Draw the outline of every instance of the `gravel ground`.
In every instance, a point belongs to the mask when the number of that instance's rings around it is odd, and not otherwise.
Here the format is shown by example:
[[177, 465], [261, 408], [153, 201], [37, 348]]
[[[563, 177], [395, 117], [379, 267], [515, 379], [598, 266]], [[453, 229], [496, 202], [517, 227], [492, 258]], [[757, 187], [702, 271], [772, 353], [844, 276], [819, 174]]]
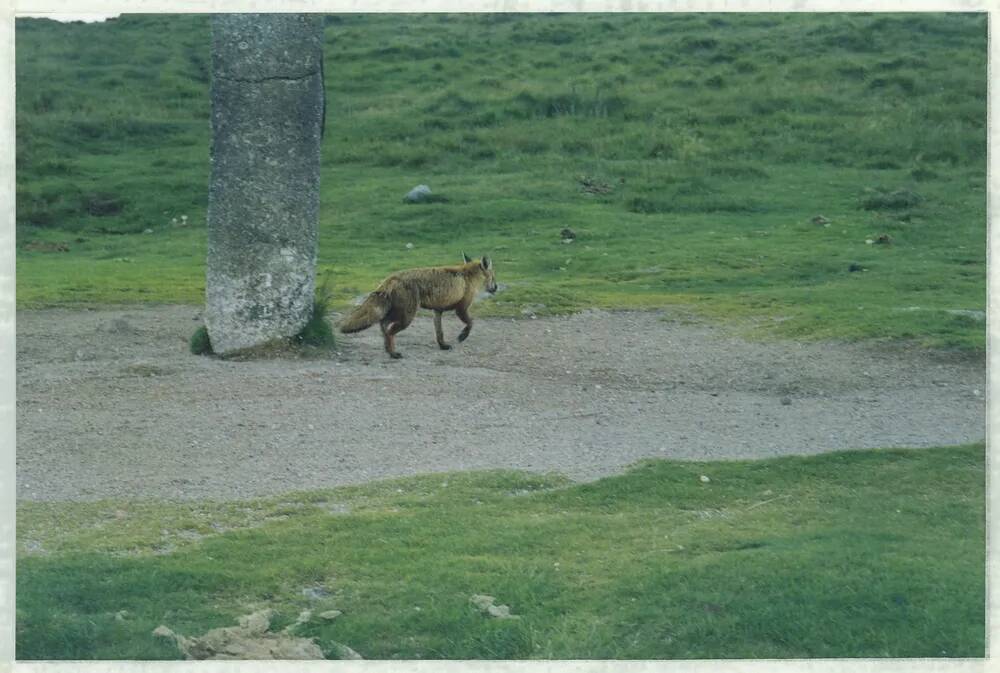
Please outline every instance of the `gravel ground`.
[[[26, 500], [90, 500], [108, 497], [240, 499], [428, 472], [498, 468], [554, 471], [582, 481], [613, 474], [645, 456], [699, 460], [752, 458], [868, 447], [921, 447], [981, 441], [985, 436], [985, 360], [905, 349], [832, 343], [747, 342], [720, 328], [669, 320], [670, 313], [598, 312], [530, 320], [478, 319], [469, 340], [444, 353], [435, 347], [431, 317], [422, 315], [396, 341], [405, 359], [393, 362], [382, 352], [378, 329], [341, 337], [341, 354], [329, 359], [234, 362], [189, 355], [186, 341], [200, 323], [200, 310], [189, 306], [156, 306], [121, 309], [21, 311], [17, 317], [17, 497]], [[446, 315], [445, 333], [453, 342], [461, 323]]]

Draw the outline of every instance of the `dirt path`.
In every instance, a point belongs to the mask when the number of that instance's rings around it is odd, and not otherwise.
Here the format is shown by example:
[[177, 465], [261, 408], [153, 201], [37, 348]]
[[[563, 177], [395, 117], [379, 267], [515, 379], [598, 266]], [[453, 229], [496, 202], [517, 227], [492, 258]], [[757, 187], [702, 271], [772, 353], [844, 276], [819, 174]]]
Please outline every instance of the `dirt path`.
[[[436, 349], [430, 317], [421, 316], [397, 341], [406, 359], [391, 362], [382, 351], [378, 330], [342, 337], [342, 354], [330, 360], [231, 362], [189, 355], [186, 340], [200, 323], [197, 307], [161, 306], [123, 309], [23, 311], [17, 316], [17, 497], [32, 500], [81, 500], [108, 497], [149, 497], [235, 499], [436, 471], [508, 468], [558, 472], [580, 480], [614, 473], [644, 456], [690, 459], [748, 458], [869, 447], [917, 447], [978, 441], [985, 436], [985, 363], [926, 353], [839, 344], [749, 343], [716, 328], [665, 321], [667, 314], [590, 312], [568, 317], [527, 320], [478, 320], [469, 340], [446, 353]], [[460, 324], [446, 316], [446, 335], [453, 340]]]

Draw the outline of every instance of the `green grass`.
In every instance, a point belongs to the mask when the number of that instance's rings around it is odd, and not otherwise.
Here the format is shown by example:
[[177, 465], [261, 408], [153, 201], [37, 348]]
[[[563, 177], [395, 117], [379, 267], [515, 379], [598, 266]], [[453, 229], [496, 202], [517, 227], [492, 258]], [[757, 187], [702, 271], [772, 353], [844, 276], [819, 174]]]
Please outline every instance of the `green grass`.
[[[642, 462], [625, 474], [578, 486], [559, 478], [501, 471], [427, 476], [239, 503], [119, 501], [88, 503], [21, 503], [18, 512], [17, 651], [18, 659], [123, 659], [178, 658], [178, 651], [150, 636], [160, 623], [188, 636], [235, 623], [236, 616], [266, 605], [277, 609], [286, 624], [303, 608], [344, 611], [333, 623], [314, 623], [304, 630], [330, 652], [335, 641], [348, 644], [367, 658], [613, 658], [980, 657], [984, 655], [984, 449], [983, 445], [922, 450], [863, 451], [746, 462]], [[516, 621], [491, 621], [469, 606], [469, 596], [490, 593], [522, 618]], [[305, 598], [301, 589], [320, 585], [330, 593], [316, 601]]]
[[[985, 310], [986, 164], [986, 15], [981, 14], [341, 15], [327, 17], [325, 67], [329, 107], [324, 142], [319, 265], [334, 287], [333, 308], [343, 308], [394, 269], [459, 261], [461, 252], [493, 255], [505, 293], [475, 309], [481, 315], [517, 315], [530, 303], [557, 314], [591, 307], [648, 308], [678, 305], [714, 319], [742, 320], [766, 333], [799, 338], [904, 339], [931, 346], [984, 351], [985, 324], [957, 311]], [[207, 17], [131, 15], [107, 24], [62, 25], [40, 20], [17, 20], [17, 300], [20, 307], [127, 302], [203, 302], [209, 127]], [[408, 206], [401, 197], [418, 183], [428, 183], [442, 201]], [[567, 225], [578, 234], [574, 243], [562, 245], [559, 233]], [[65, 244], [70, 250], [49, 252], [31, 242]], [[892, 245], [866, 245], [866, 241], [888, 233]], [[809, 222], [822, 213], [830, 227]]]

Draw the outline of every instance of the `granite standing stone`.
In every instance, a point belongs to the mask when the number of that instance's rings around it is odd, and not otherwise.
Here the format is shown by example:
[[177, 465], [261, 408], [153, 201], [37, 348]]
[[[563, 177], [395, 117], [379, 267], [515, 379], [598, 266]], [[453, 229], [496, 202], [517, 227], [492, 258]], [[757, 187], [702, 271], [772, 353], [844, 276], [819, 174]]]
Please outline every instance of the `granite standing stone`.
[[223, 354], [296, 334], [310, 320], [314, 296], [320, 173], [320, 148], [325, 104], [322, 71], [323, 16], [308, 14], [223, 14], [212, 17], [212, 137], [208, 222], [208, 243], [205, 323], [215, 352]]

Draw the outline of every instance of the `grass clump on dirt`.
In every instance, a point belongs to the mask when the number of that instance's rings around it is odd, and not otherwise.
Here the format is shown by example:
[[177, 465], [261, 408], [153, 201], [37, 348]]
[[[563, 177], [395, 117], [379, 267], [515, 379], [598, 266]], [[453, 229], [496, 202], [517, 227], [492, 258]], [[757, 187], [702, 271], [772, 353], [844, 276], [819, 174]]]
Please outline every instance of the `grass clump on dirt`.
[[880, 190], [873, 190], [874, 193], [863, 200], [862, 204], [862, 208], [866, 210], [898, 210], [914, 208], [922, 203], [924, 199], [921, 195], [909, 189], [902, 188], [890, 191]]
[[[302, 610], [343, 612], [334, 621], [312, 620], [300, 630], [329, 652], [335, 642], [346, 644], [367, 658], [527, 659], [788, 658], [811, 657], [980, 657], [984, 656], [985, 552], [984, 446], [980, 445], [936, 449], [861, 451], [754, 461], [707, 462], [643, 461], [625, 474], [585, 484], [570, 484], [562, 478], [501, 471], [435, 475], [234, 503], [105, 500], [91, 503], [19, 503], [16, 642], [18, 659], [128, 659], [179, 658], [177, 649], [151, 636], [160, 623], [189, 636], [234, 623], [238, 615], [273, 607], [287, 624]], [[520, 619], [493, 619], [469, 603], [475, 594], [491, 595]]]
[[206, 326], [200, 326], [192, 335], [189, 342], [189, 349], [192, 354], [197, 355], [210, 355], [214, 354], [211, 344], [209, 335]]
[[336, 339], [328, 318], [333, 294], [329, 286], [329, 282], [326, 280], [317, 290], [313, 305], [313, 310], [310, 319], [300, 332], [293, 337], [293, 342], [311, 348], [321, 350], [333, 350], [336, 346]]
[[[680, 305], [712, 319], [744, 319], [759, 331], [798, 338], [893, 339], [982, 352], [986, 329], [955, 321], [953, 311], [986, 309], [986, 16], [981, 13], [618, 14], [348, 14], [327, 16], [325, 54], [329, 111], [323, 145], [318, 265], [337, 281], [332, 305], [339, 311], [394, 270], [458, 262], [463, 249], [492, 255], [505, 291], [476, 309], [478, 315], [520, 316], [526, 306], [544, 305], [548, 314], [594, 308], [640, 309]], [[109, 23], [78, 25], [35, 19], [17, 19], [17, 228], [18, 246], [18, 306], [159, 301], [200, 303], [204, 296], [205, 221], [209, 160], [209, 24], [207, 16], [126, 15]], [[906, 189], [918, 181], [920, 200], [890, 191], [860, 209], [858, 196], [874, 184]], [[402, 199], [418, 183], [449, 198], [412, 207]], [[868, 246], [865, 239], [890, 227], [893, 246]], [[579, 239], [564, 245], [558, 233], [569, 226]], [[829, 228], [809, 224], [820, 213], [830, 220]], [[868, 270], [851, 274], [851, 262]]]
[[336, 345], [335, 337], [330, 324], [326, 317], [329, 309], [326, 303], [318, 301], [314, 303], [312, 316], [303, 329], [293, 338], [293, 342], [319, 349], [333, 349]]

